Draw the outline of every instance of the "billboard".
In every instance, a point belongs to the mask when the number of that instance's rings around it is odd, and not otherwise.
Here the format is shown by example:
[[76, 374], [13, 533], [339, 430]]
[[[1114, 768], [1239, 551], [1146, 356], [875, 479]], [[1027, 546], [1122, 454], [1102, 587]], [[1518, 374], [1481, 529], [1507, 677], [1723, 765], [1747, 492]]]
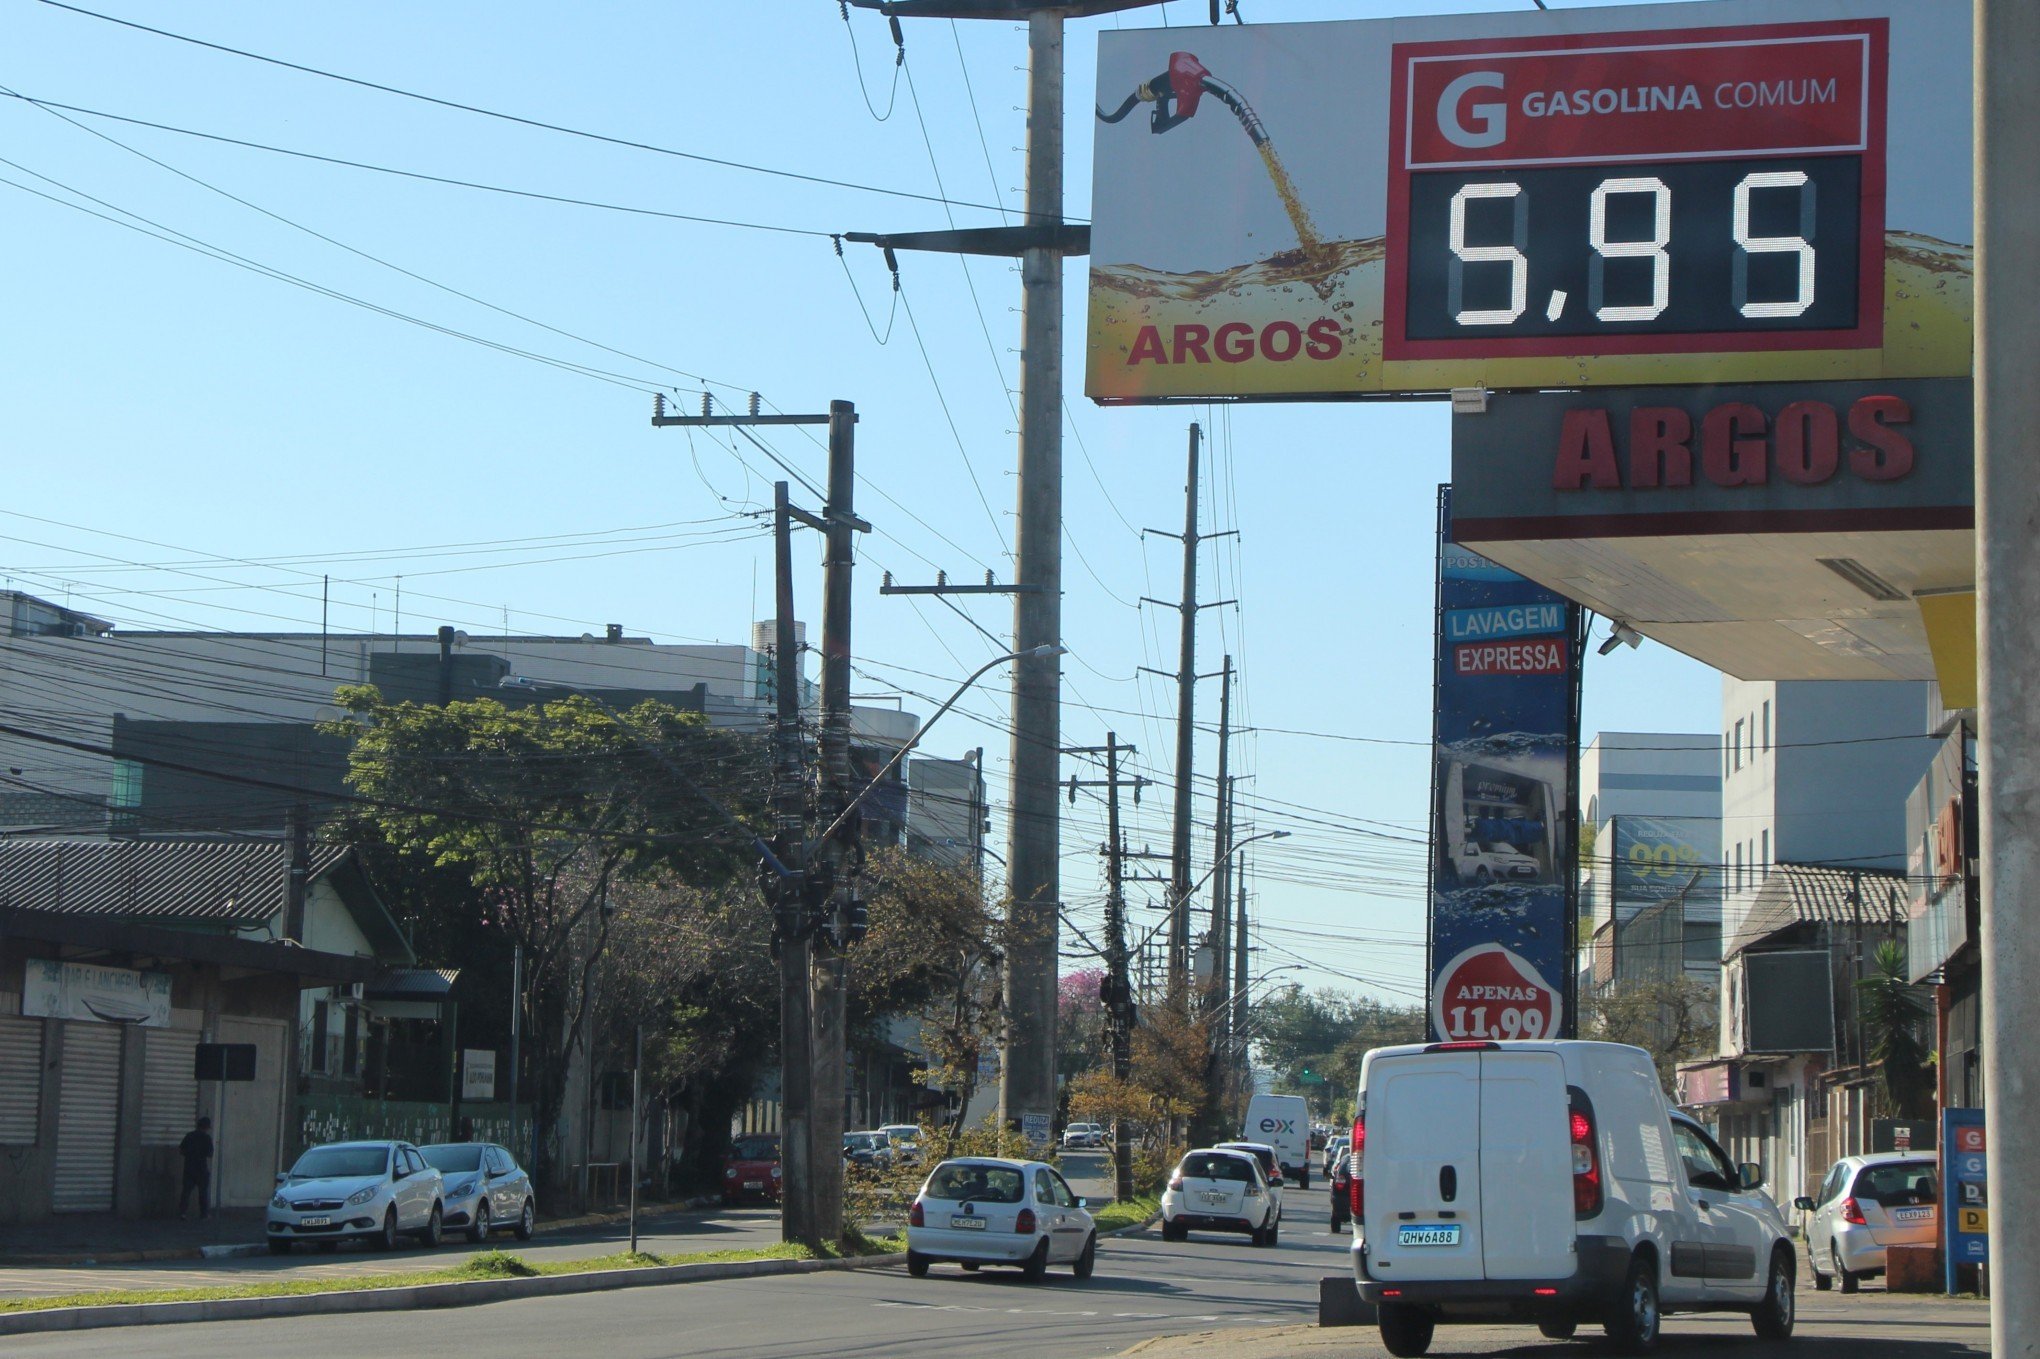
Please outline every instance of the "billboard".
[[1712, 818], [1621, 814], [1611, 818], [1606, 836], [1611, 882], [1611, 906], [1614, 920], [1626, 921], [1648, 906], [1669, 901], [1681, 902], [1686, 920], [1719, 920], [1722, 874], [1720, 866], [1721, 821]]
[[1977, 841], [1974, 737], [1961, 727], [1943, 740], [1923, 776], [1907, 798], [1906, 817], [1909, 850], [1907, 947], [1909, 979], [1916, 983], [1929, 979], [1978, 934], [1971, 879]]
[[1435, 685], [1430, 944], [1433, 1035], [1445, 1040], [1552, 1036], [1561, 1030], [1569, 957], [1567, 886], [1572, 877], [1569, 842], [1576, 611], [1560, 597], [1453, 542], [1449, 494], [1441, 492]]
[[1711, 0], [1707, 2], [1404, 19], [1111, 32], [1100, 35], [1086, 393], [1101, 401], [1428, 393], [1459, 387], [1559, 387], [1966, 376], [1971, 364], [1970, 18], [1966, 8], [1928, 0]]

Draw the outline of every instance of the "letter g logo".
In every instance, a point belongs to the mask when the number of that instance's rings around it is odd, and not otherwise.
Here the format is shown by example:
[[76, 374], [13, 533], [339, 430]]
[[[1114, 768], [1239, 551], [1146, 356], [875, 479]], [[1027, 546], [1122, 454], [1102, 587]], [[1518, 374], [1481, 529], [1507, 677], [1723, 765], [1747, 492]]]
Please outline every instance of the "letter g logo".
[[1460, 104], [1469, 91], [1477, 89], [1503, 89], [1504, 81], [1501, 72], [1475, 71], [1463, 74], [1449, 83], [1441, 94], [1437, 106], [1437, 119], [1440, 132], [1450, 142], [1463, 148], [1484, 148], [1499, 145], [1506, 137], [1506, 105], [1502, 103], [1480, 103], [1471, 105], [1466, 111], [1475, 121], [1476, 127], [1468, 128], [1460, 118]]

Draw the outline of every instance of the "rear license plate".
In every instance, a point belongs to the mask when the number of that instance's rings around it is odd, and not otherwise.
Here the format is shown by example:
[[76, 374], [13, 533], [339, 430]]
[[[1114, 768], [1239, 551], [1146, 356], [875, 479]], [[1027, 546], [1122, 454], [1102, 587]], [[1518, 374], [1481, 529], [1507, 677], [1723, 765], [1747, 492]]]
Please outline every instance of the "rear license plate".
[[298, 1225], [302, 1227], [321, 1227], [331, 1225], [331, 1218], [327, 1216], [307, 1216], [301, 1218]]
[[950, 1221], [952, 1228], [971, 1230], [985, 1230], [988, 1220], [972, 1216], [954, 1215]]
[[1213, 1191], [1207, 1191], [1199, 1193], [1199, 1198], [1202, 1203], [1215, 1206], [1223, 1204], [1227, 1197], [1223, 1192]]
[[1898, 1208], [1892, 1212], [1893, 1221], [1901, 1223], [1915, 1223], [1929, 1219], [1932, 1215], [1933, 1210], [1925, 1207]]
[[763, 1185], [762, 1181], [756, 1180], [748, 1180], [743, 1182], [743, 1188], [746, 1190], [758, 1190], [762, 1189]]
[[1398, 1227], [1397, 1246], [1409, 1247], [1457, 1246], [1461, 1239], [1461, 1227], [1457, 1224], [1423, 1224]]

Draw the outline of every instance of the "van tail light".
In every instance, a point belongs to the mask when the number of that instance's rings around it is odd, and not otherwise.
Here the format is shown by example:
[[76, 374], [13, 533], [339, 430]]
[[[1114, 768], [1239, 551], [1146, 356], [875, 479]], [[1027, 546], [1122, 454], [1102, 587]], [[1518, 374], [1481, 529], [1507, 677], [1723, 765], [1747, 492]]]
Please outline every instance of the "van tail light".
[[1576, 1219], [1585, 1220], [1598, 1215], [1602, 1209], [1604, 1198], [1601, 1168], [1598, 1157], [1596, 1133], [1591, 1107], [1582, 1092], [1574, 1091], [1569, 1115], [1573, 1193]]
[[910, 1207], [907, 1224], [911, 1227], [923, 1227], [925, 1223], [925, 1211], [921, 1200], [917, 1198]]
[[1015, 1233], [1020, 1234], [1033, 1234], [1037, 1229], [1037, 1220], [1034, 1211], [1030, 1208], [1023, 1208], [1017, 1215], [1015, 1223]]
[[1844, 1222], [1854, 1225], [1867, 1225], [1867, 1220], [1860, 1205], [1855, 1197], [1849, 1196], [1844, 1199], [1840, 1211], [1841, 1218]]
[[1349, 1183], [1348, 1193], [1351, 1218], [1358, 1224], [1364, 1218], [1364, 1168], [1363, 1161], [1366, 1132], [1364, 1113], [1355, 1118], [1348, 1155]]

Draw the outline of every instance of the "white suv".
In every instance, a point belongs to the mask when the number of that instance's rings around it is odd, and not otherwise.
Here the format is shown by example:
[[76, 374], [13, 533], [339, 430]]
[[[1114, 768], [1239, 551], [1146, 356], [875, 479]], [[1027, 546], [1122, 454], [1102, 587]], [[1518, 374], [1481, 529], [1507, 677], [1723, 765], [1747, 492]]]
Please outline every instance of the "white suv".
[[1554, 1040], [1444, 1043], [1375, 1049], [1362, 1060], [1360, 1111], [1352, 1132], [1350, 1201], [1356, 1226], [1353, 1263], [1362, 1300], [1376, 1305], [1383, 1344], [1396, 1357], [1424, 1354], [1437, 1324], [1502, 1315], [1533, 1323], [1549, 1338], [1570, 1338], [1582, 1321], [1598, 1321], [1619, 1348], [1636, 1354], [1655, 1346], [1663, 1313], [1740, 1310], [1763, 1338], [1789, 1337], [1794, 1325], [1796, 1255], [1778, 1208], [1760, 1188], [1760, 1167], [1732, 1165], [1700, 1125], [1668, 1108], [1651, 1057], [1641, 1049], [1608, 1043]]

